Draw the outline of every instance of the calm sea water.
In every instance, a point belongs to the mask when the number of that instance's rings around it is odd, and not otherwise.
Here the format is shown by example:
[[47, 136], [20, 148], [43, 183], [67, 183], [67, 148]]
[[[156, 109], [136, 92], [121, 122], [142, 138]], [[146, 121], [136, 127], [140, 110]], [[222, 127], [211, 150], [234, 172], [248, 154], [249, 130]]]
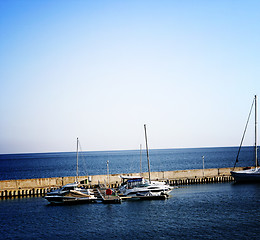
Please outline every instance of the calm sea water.
[[102, 239], [168, 239], [259, 239], [260, 229], [260, 215], [259, 211], [260, 201], [260, 185], [256, 184], [238, 185], [231, 183], [219, 183], [215, 184], [187, 185], [174, 190], [171, 197], [167, 200], [139, 201], [130, 201], [115, 205], [93, 204], [85, 204], [69, 206], [52, 206], [48, 204], [46, 200], [40, 197], [36, 198], [28, 198], [0, 200], [0, 239]]
[[[226, 239], [259, 239], [260, 233], [260, 184], [249, 184], [219, 183], [215, 184], [187, 185], [173, 190], [172, 195], [168, 200], [138, 201], [129, 201], [114, 205], [94, 204], [85, 204], [69, 206], [51, 206], [43, 197], [6, 199], [0, 201], [0, 239], [118, 239]], [[10, 179], [67, 176], [75, 175], [76, 153], [46, 153], [44, 154], [24, 154], [0, 155], [0, 169], [1, 179]], [[178, 149], [150, 150], [151, 171], [187, 169], [202, 168], [202, 155], [205, 155], [205, 168], [224, 167], [232, 167], [236, 158], [237, 148], [204, 148], [200, 149]], [[111, 152], [85, 152], [80, 155], [80, 169], [86, 169], [86, 173], [81, 170], [80, 175], [93, 174], [106, 174], [106, 161], [109, 160], [111, 173], [139, 172], [140, 166], [140, 151], [113, 151]], [[253, 149], [248, 147], [243, 149], [239, 164], [241, 166], [253, 165]], [[143, 154], [143, 171], [147, 170], [145, 154]]]
[[[0, 155], [0, 180], [34, 178], [56, 177], [75, 176], [76, 172], [76, 153], [37, 153], [35, 154], [8, 154]], [[224, 148], [205, 148], [183, 149], [174, 149], [152, 150], [149, 151], [151, 167], [151, 171], [168, 171], [173, 170], [196, 169], [202, 168], [202, 156], [205, 156], [205, 168], [212, 168], [233, 167], [236, 158], [238, 147], [226, 147]], [[108, 169], [106, 163], [109, 159], [109, 168], [111, 174], [126, 173], [140, 172], [140, 151], [136, 150], [130, 151], [112, 151], [90, 152], [79, 152], [79, 176], [106, 174]], [[253, 147], [244, 147], [241, 151], [238, 166], [250, 166], [254, 165], [254, 152]], [[142, 151], [142, 171], [147, 171], [146, 152]]]

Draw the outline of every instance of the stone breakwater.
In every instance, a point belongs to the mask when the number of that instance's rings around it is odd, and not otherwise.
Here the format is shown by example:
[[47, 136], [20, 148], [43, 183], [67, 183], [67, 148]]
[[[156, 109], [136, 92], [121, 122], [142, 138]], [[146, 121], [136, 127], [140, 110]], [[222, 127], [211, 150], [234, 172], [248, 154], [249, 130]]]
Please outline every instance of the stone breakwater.
[[[177, 185], [194, 184], [208, 183], [225, 182], [234, 181], [233, 177], [229, 174], [234, 168], [215, 168], [211, 169], [197, 169], [185, 170], [171, 171], [151, 172], [151, 180], [164, 181], [173, 186]], [[66, 184], [75, 182], [75, 177], [56, 177], [52, 178], [25, 179], [17, 180], [6, 180], [0, 181], [0, 198], [14, 197], [35, 196], [42, 196], [53, 189], [57, 189]], [[82, 187], [89, 188], [96, 188], [100, 184], [109, 184], [109, 188], [117, 188], [121, 182], [120, 175], [129, 176], [140, 176], [140, 173], [129, 173], [125, 174], [110, 174], [109, 176], [105, 175], [80, 176], [78, 179]], [[148, 179], [148, 173], [146, 172], [141, 174], [143, 177]], [[242, 167], [238, 167], [234, 169], [237, 171], [246, 169]]]

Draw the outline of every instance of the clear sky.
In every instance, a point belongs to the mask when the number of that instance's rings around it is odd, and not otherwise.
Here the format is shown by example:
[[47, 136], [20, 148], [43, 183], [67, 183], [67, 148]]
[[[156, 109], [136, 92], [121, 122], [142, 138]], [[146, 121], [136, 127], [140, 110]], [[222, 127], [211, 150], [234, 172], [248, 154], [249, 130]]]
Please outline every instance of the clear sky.
[[[254, 95], [260, 93], [260, 1], [220, 0], [216, 1], [200, 0], [130, 0], [126, 1], [106, 0], [70, 0], [0, 0], [0, 153], [47, 152], [76, 151], [76, 138], [79, 137], [83, 150], [109, 150], [138, 149], [140, 144], [144, 144], [144, 135], [143, 124], [147, 123], [149, 148], [211, 147], [234, 146], [239, 145]], [[253, 129], [245, 141], [246, 146], [254, 143]], [[253, 128], [253, 121], [249, 129]]]

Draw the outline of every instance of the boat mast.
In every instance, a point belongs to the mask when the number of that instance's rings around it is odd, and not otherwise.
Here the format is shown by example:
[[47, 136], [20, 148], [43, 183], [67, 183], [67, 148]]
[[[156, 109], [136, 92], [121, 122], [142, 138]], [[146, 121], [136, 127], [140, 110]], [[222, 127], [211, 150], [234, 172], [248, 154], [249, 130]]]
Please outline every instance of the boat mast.
[[76, 156], [77, 162], [76, 175], [76, 181], [78, 184], [78, 147], [79, 141], [77, 137], [77, 158]]
[[255, 163], [256, 165], [256, 169], [258, 165], [257, 156], [257, 97], [255, 94], [255, 159], [256, 163]]
[[149, 178], [149, 182], [151, 182], [150, 166], [149, 157], [148, 148], [147, 137], [146, 128], [146, 124], [144, 124], [145, 135], [146, 145], [147, 156], [148, 166]]
[[142, 176], [142, 144], [140, 144], [140, 176]]
[[[257, 105], [255, 104], [256, 102], [256, 94], [254, 99], [253, 99], [249, 114], [246, 124], [243, 134], [240, 145], [238, 151], [235, 163], [233, 169], [234, 171], [237, 161], [238, 163], [238, 159], [239, 155], [243, 142], [245, 135], [248, 125], [250, 119], [254, 104]], [[256, 132], [256, 130], [254, 131]], [[255, 134], [256, 137], [256, 133]], [[256, 146], [256, 143], [255, 144]]]
[[107, 160], [107, 187], [109, 188], [110, 181], [109, 176], [109, 160]]

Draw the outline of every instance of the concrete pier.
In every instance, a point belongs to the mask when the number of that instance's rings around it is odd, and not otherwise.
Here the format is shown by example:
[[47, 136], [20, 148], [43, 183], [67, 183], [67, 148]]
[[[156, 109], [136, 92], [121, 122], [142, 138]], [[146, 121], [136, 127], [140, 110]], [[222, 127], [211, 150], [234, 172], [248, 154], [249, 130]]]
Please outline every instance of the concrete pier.
[[[45, 194], [53, 189], [57, 189], [66, 184], [70, 183], [75, 182], [75, 177], [58, 177], [56, 178], [46, 178], [32, 179], [10, 180], [6, 180], [0, 181], [0, 198], [18, 197], [33, 196], [44, 196]], [[195, 169], [189, 170], [169, 171], [151, 172], [151, 180], [165, 181], [171, 185], [175, 186], [179, 185], [212, 183], [233, 181], [233, 177], [229, 174], [234, 168], [215, 168], [213, 169]], [[106, 184], [107, 175], [93, 175], [91, 176], [80, 176], [79, 180], [82, 186], [86, 188], [97, 188], [99, 184]], [[140, 176], [141, 173], [130, 173], [128, 174], [112, 174], [109, 176], [110, 182], [110, 188], [117, 188], [121, 182], [120, 175], [131, 176]], [[143, 177], [148, 179], [148, 172], [141, 174]], [[238, 167], [234, 169], [237, 171], [246, 169], [242, 167]], [[87, 181], [91, 178], [91, 182]]]

